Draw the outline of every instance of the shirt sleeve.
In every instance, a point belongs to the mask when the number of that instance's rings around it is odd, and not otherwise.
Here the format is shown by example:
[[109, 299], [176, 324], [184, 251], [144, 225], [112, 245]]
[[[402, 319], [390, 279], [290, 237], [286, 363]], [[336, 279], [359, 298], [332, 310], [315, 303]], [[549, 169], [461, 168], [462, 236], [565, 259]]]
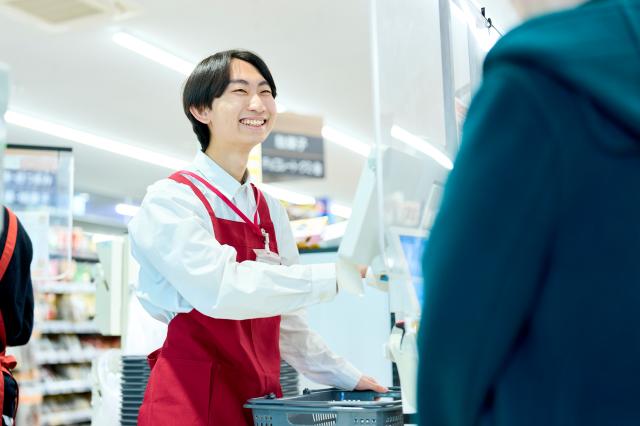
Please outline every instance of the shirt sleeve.
[[133, 256], [142, 265], [150, 265], [194, 308], [206, 315], [217, 318], [238, 320], [273, 316], [294, 311], [309, 305], [330, 300], [336, 295], [335, 265], [331, 264], [303, 265], [271, 265], [253, 261], [237, 262], [237, 251], [229, 245], [221, 245], [214, 237], [211, 223], [204, 207], [188, 187], [169, 180], [163, 180], [150, 187], [139, 212], [129, 224], [129, 230]]
[[552, 123], [544, 113], [544, 102], [536, 93], [537, 81], [510, 66], [504, 65], [486, 74], [482, 89], [476, 95], [469, 111], [459, 154], [446, 186], [442, 205], [431, 234], [424, 259], [425, 303], [420, 331], [419, 412], [423, 423], [457, 426], [477, 425], [489, 406], [496, 380], [520, 334], [526, 332], [526, 324], [540, 290], [553, 241], [555, 208], [559, 203], [557, 189], [562, 183]]
[[325, 385], [347, 390], [353, 390], [362, 376], [361, 372], [345, 359], [333, 353], [328, 347], [320, 336], [309, 328], [303, 310], [298, 312], [282, 315], [280, 330], [280, 351], [283, 359], [299, 372], [314, 381]]
[[[363, 374], [345, 359], [333, 353], [323, 340], [321, 336], [309, 328], [304, 309], [281, 316], [280, 333], [280, 350], [282, 358], [300, 373], [312, 380], [325, 385], [347, 390], [353, 390]], [[299, 254], [286, 212], [283, 207], [279, 206], [275, 222], [278, 227], [279, 243], [279, 250], [284, 264], [291, 265], [299, 262]]]

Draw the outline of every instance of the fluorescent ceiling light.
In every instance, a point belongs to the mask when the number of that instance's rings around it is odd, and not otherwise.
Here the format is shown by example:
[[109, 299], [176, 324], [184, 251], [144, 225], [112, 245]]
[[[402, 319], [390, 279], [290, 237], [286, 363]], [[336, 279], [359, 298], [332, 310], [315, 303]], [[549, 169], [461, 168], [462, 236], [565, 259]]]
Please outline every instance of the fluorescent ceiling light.
[[[189, 162], [142, 148], [68, 127], [36, 118], [10, 110], [6, 112], [5, 119], [7, 123], [78, 143], [84, 145], [152, 164], [172, 170], [180, 170], [186, 168]], [[276, 198], [295, 204], [316, 204], [314, 197], [267, 185], [260, 185], [263, 190]]]
[[391, 136], [396, 139], [403, 142], [419, 151], [424, 153], [432, 158], [444, 167], [450, 170], [453, 168], [453, 164], [450, 158], [434, 146], [432, 144], [396, 125], [393, 125], [391, 131]]
[[[124, 32], [118, 32], [113, 35], [112, 40], [120, 45], [160, 64], [186, 75], [190, 74], [195, 65], [173, 55], [136, 37]], [[348, 136], [341, 132], [328, 126], [322, 127], [322, 135], [325, 139], [342, 146], [363, 156], [368, 157], [371, 150], [371, 146], [355, 138]], [[277, 111], [280, 113], [289, 110], [286, 106], [276, 101]]]
[[342, 146], [365, 157], [368, 157], [371, 151], [371, 145], [349, 136], [329, 126], [322, 126], [322, 135], [325, 139]]
[[84, 215], [86, 212], [86, 205], [89, 200], [90, 195], [86, 193], [82, 193], [78, 194], [75, 194], [72, 199], [72, 215]]
[[115, 211], [119, 214], [125, 216], [135, 216], [141, 207], [133, 205], [122, 203], [120, 203], [115, 206]]
[[125, 32], [118, 32], [113, 35], [112, 40], [119, 45], [180, 73], [187, 76], [191, 73], [195, 66], [194, 64], [187, 61], [165, 51]]
[[336, 203], [330, 203], [330, 207], [329, 209], [331, 214], [341, 217], [346, 218], [350, 218], [350, 217], [352, 213], [352, 209], [346, 206]]
[[5, 119], [8, 123], [25, 128], [75, 142], [81, 144], [138, 160], [173, 170], [178, 170], [187, 166], [188, 162], [166, 155], [132, 145], [71, 128], [36, 118], [20, 113], [9, 110], [5, 115]]
[[[190, 75], [196, 65], [195, 64], [178, 57], [160, 48], [140, 39], [125, 32], [117, 32], [112, 36], [112, 40], [119, 45], [143, 56], [159, 64], [163, 65], [180, 73], [186, 76]], [[276, 102], [277, 110], [279, 113], [288, 111], [288, 108], [280, 102]]]
[[[118, 32], [113, 35], [112, 40], [119, 45], [143, 56], [180, 73], [186, 76], [190, 75], [195, 67], [195, 64], [182, 59], [162, 49], [129, 34], [124, 32]], [[277, 113], [285, 112], [289, 109], [283, 104], [276, 101]]]
[[91, 236], [92, 243], [93, 242], [97, 244], [97, 243], [116, 240], [118, 237], [114, 235], [98, 233], [88, 232], [84, 231]]
[[[15, 111], [7, 111], [4, 118], [8, 123], [113, 153], [167, 168], [173, 170], [180, 170], [187, 166], [188, 162], [142, 148], [86, 132], [32, 117]], [[117, 44], [182, 74], [189, 76], [195, 65], [131, 35], [124, 32], [118, 32], [113, 35], [112, 39]], [[322, 136], [328, 140], [366, 157], [371, 151], [371, 146], [325, 125], [322, 129]], [[316, 199], [311, 196], [264, 184], [260, 186], [264, 191], [278, 199], [295, 204], [316, 204]], [[339, 216], [346, 217], [347, 209], [338, 207], [339, 213], [333, 213]], [[283, 112], [287, 110], [285, 105], [277, 103], [278, 112]]]
[[316, 203], [316, 199], [311, 196], [302, 194], [265, 184], [260, 184], [259, 187], [265, 192], [274, 197], [287, 202], [294, 204], [307, 205], [311, 205]]

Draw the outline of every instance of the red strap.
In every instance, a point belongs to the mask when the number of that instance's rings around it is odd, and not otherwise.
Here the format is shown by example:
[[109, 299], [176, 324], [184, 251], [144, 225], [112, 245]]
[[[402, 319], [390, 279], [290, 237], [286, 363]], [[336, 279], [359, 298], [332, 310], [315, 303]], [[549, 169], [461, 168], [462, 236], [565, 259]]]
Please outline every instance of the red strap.
[[[17, 364], [15, 357], [10, 355], [9, 356], [5, 355], [4, 349], [0, 354], [0, 422], [3, 414], [4, 402], [4, 373], [6, 373], [13, 378], [11, 370], [15, 368]], [[15, 425], [15, 417], [17, 413], [18, 403], [18, 396], [16, 392], [15, 407], [13, 419]], [[4, 334], [4, 325], [2, 322], [1, 326]]]
[[252, 183], [256, 205], [256, 211], [254, 215], [254, 220], [252, 221], [232, 202], [221, 192], [206, 180], [200, 176], [190, 171], [183, 170], [175, 173], [169, 178], [173, 179], [177, 175], [187, 175], [193, 177], [214, 193], [238, 215], [243, 221], [249, 225], [261, 236], [262, 232], [258, 224], [258, 213], [262, 197], [260, 192]]
[[[0, 355], [0, 421], [2, 421], [2, 415], [4, 411], [4, 373], [6, 373], [13, 378], [11, 371], [15, 368], [18, 363], [13, 355], [5, 355], [4, 350]], [[16, 416], [18, 413], [18, 389], [16, 386], [16, 398], [14, 402], [15, 408], [13, 411], [13, 424], [16, 424]], [[4, 330], [4, 325], [2, 327]]]
[[[4, 248], [0, 260], [0, 281], [3, 278], [9, 265], [14, 252], [17, 239], [18, 222], [16, 216], [10, 209], [6, 208], [6, 213], [9, 217], [9, 223], [6, 235], [7, 235]], [[6, 373], [11, 376], [11, 369], [15, 368], [17, 364], [15, 357], [5, 355], [6, 341], [6, 333], [4, 320], [0, 312], [0, 403], [0, 419], [2, 419], [4, 398], [4, 379], [3, 374]], [[18, 401], [16, 396], [16, 408], [14, 411], [14, 424], [15, 422], [15, 413], [17, 413], [17, 405]]]
[[6, 212], [9, 217], [9, 225], [7, 231], [7, 235], [5, 245], [2, 254], [0, 258], [0, 281], [4, 277], [14, 252], [15, 247], [17, 238], [17, 219], [14, 213], [10, 209], [6, 208]]
[[190, 187], [196, 196], [198, 197], [205, 207], [208, 213], [212, 223], [214, 234], [220, 235], [220, 231], [218, 229], [218, 223], [216, 217], [212, 208], [209, 202], [204, 195], [196, 185], [187, 178], [179, 173], [173, 173], [169, 178], [179, 183], [184, 184]]

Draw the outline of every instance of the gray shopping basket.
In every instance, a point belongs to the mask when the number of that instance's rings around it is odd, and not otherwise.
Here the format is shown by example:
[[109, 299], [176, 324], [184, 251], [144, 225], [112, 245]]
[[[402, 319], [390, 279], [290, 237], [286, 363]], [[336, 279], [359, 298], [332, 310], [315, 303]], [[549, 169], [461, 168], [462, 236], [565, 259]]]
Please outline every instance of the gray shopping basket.
[[399, 388], [392, 388], [390, 392], [381, 394], [371, 391], [345, 391], [333, 389], [310, 391], [305, 389], [303, 395], [276, 399], [273, 395], [260, 398], [250, 399], [244, 407], [252, 409], [254, 422], [254, 426], [352, 426], [356, 425], [403, 426], [402, 400]]

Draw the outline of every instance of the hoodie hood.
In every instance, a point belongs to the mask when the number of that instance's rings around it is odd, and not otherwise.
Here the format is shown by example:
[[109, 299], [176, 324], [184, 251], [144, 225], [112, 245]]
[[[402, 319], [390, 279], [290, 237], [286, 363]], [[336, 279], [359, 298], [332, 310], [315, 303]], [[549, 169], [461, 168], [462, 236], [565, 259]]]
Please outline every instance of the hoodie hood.
[[577, 94], [577, 102], [587, 106], [587, 122], [606, 134], [602, 139], [609, 148], [626, 151], [640, 151], [640, 0], [592, 0], [577, 8], [532, 19], [504, 36], [489, 53], [485, 62], [485, 72], [504, 62], [546, 75]]

